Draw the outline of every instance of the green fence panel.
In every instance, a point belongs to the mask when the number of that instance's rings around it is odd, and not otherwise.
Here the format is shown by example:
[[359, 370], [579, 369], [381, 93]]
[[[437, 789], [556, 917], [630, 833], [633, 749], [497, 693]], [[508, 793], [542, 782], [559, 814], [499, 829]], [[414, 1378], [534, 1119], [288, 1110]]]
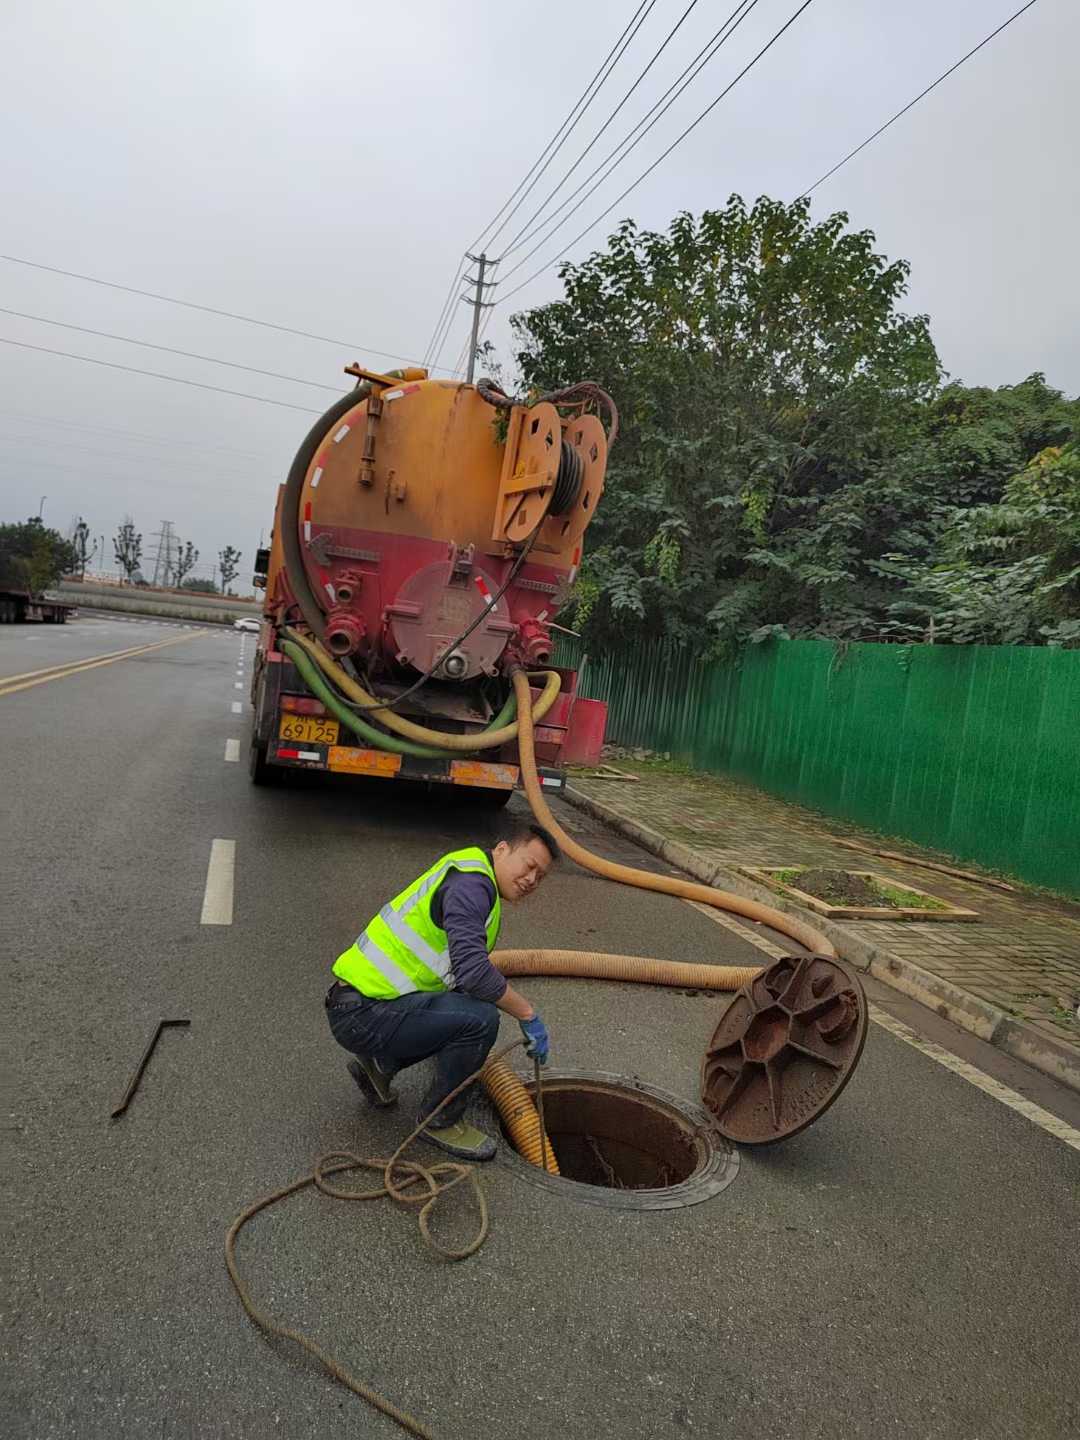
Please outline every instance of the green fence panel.
[[[940, 849], [1080, 898], [1080, 652], [1037, 647], [839, 645], [829, 641], [794, 640], [748, 648], [737, 662], [705, 664], [667, 642], [586, 658], [581, 693], [608, 702], [608, 740], [667, 752], [704, 770], [733, 774], [776, 794], [881, 831]], [[559, 645], [558, 664], [579, 665], [583, 657], [580, 641], [565, 641]]]

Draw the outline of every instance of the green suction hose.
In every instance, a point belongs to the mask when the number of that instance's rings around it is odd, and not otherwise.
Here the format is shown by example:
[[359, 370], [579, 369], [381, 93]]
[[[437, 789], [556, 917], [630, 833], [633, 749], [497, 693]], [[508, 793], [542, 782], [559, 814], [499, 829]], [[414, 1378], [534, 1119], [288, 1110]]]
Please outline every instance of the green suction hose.
[[[368, 744], [385, 751], [422, 758], [447, 759], [447, 751], [409, 741], [379, 729], [363, 720], [336, 695], [317, 667], [299, 645], [290, 640], [284, 640], [281, 648], [292, 662], [308, 687], [338, 720]], [[516, 697], [512, 692], [498, 713], [477, 737], [498, 729], [509, 723], [516, 713]]]
[[301, 648], [292, 641], [284, 641], [281, 648], [294, 665], [309, 689], [339, 721], [369, 745], [379, 749], [412, 757], [446, 759], [446, 752], [414, 743], [379, 730], [362, 720], [338, 699], [315, 666]]

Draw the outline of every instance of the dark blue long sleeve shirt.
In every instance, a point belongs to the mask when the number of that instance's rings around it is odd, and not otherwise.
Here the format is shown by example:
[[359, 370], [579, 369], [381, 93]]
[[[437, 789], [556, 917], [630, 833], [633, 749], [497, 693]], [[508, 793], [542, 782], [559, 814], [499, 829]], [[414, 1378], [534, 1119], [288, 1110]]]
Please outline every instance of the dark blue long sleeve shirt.
[[490, 962], [487, 945], [486, 928], [487, 919], [495, 902], [495, 887], [487, 876], [474, 872], [452, 870], [439, 887], [432, 901], [431, 914], [436, 925], [447, 933], [455, 988], [480, 1000], [494, 1003], [501, 999], [507, 987], [506, 978]]

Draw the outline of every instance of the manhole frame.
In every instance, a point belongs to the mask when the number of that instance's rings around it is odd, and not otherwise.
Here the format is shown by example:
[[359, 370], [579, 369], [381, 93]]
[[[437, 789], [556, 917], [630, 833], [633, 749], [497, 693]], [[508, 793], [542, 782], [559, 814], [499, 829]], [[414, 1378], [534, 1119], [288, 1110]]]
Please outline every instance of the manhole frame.
[[[608, 1072], [574, 1069], [545, 1072], [544, 1083], [572, 1082], [610, 1085], [632, 1098], [635, 1094], [672, 1112], [675, 1119], [691, 1130], [700, 1155], [697, 1169], [686, 1179], [666, 1188], [621, 1190], [592, 1185], [549, 1173], [523, 1159], [504, 1136], [497, 1111], [486, 1095], [481, 1103], [487, 1113], [484, 1117], [485, 1128], [499, 1139], [498, 1163], [511, 1173], [555, 1195], [607, 1208], [638, 1212], [682, 1208], [704, 1202], [728, 1188], [740, 1172], [738, 1148], [718, 1132], [714, 1120], [704, 1106], [633, 1077]], [[533, 1077], [518, 1075], [524, 1087], [533, 1094]]]

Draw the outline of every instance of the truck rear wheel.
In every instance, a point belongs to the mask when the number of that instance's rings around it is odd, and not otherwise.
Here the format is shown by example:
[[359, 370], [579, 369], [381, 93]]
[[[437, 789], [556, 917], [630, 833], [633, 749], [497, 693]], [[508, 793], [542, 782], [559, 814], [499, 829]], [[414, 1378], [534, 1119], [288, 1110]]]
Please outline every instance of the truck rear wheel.
[[505, 807], [514, 793], [513, 789], [500, 789], [484, 787], [475, 787], [473, 792], [475, 802], [479, 808], [487, 810], [497, 810]]
[[282, 768], [270, 765], [266, 759], [267, 749], [265, 742], [261, 744], [253, 737], [249, 751], [249, 776], [252, 783], [261, 786], [275, 786], [281, 783], [283, 772]]

